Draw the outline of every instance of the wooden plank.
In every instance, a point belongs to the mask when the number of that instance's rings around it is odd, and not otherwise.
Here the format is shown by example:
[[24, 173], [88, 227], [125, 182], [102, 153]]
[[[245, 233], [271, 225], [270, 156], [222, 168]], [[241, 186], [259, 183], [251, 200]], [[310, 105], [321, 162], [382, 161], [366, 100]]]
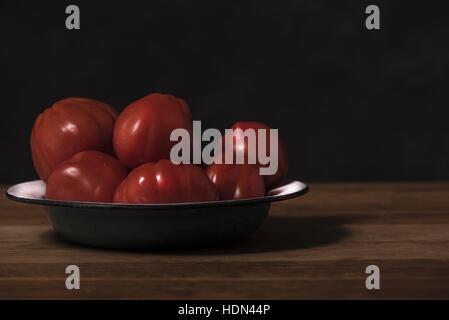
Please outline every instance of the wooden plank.
[[46, 280], [0, 280], [0, 287], [4, 288], [0, 293], [0, 299], [141, 299], [227, 299], [231, 298], [236, 299], [380, 299], [435, 299], [447, 297], [447, 281], [443, 282], [439, 279], [416, 279], [412, 281], [406, 278], [399, 278], [386, 281], [380, 290], [366, 290], [363, 285], [363, 279], [354, 279], [319, 280], [314, 279], [300, 280], [272, 280], [268, 279], [255, 281], [247, 280], [228, 280], [224, 281], [210, 280], [199, 281], [195, 280], [156, 280], [151, 282], [138, 280], [133, 281], [127, 280], [86, 280], [82, 282], [80, 290], [66, 290], [63, 286], [64, 281]]
[[[310, 195], [292, 200], [273, 204], [269, 218], [263, 227], [251, 237], [234, 246], [196, 250], [149, 252], [131, 252], [88, 248], [68, 242], [56, 236], [48, 222], [43, 207], [19, 204], [4, 198], [4, 187], [0, 199], [0, 299], [50, 299], [54, 298], [75, 299], [81, 298], [110, 299], [134, 298], [167, 299], [303, 299], [328, 298], [336, 299], [355, 298], [365, 299], [388, 298], [449, 298], [449, 183], [328, 183], [312, 184]], [[71, 291], [65, 289], [65, 266], [76, 263], [81, 269], [81, 290]], [[364, 285], [366, 277], [365, 268], [371, 264], [378, 265], [381, 271], [381, 290], [367, 290]]]

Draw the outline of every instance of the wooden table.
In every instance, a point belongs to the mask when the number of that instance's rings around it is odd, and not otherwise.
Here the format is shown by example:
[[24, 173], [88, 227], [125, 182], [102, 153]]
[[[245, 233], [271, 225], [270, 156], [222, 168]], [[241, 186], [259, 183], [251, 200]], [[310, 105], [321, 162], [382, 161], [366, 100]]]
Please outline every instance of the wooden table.
[[[0, 299], [57, 298], [77, 299], [81, 298], [210, 299], [291, 299], [328, 298], [336, 299], [359, 298], [449, 298], [449, 183], [329, 183], [325, 184], [311, 184], [311, 192], [305, 196], [273, 205], [265, 225], [249, 239], [238, 245], [216, 249], [173, 252], [128, 252], [88, 248], [69, 243], [57, 237], [48, 222], [43, 207], [16, 203], [6, 199], [2, 188], [0, 202]], [[66, 290], [65, 285], [65, 267], [73, 263], [81, 268], [81, 290]], [[380, 290], [367, 290], [365, 268], [369, 265], [377, 265], [380, 270]]]

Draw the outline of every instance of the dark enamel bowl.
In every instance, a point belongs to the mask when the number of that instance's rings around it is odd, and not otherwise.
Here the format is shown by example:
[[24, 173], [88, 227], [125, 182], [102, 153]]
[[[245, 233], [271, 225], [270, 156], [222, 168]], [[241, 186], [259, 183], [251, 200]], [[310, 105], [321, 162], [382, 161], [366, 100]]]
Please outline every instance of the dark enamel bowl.
[[50, 221], [55, 231], [67, 239], [81, 244], [98, 247], [127, 249], [150, 248], [174, 248], [208, 246], [220, 245], [236, 241], [251, 234], [259, 228], [266, 219], [271, 203], [297, 197], [306, 193], [309, 189], [304, 183], [297, 181], [288, 181], [269, 191], [265, 197], [240, 200], [188, 203], [152, 204], [121, 204], [59, 201], [45, 199], [45, 183], [39, 180], [16, 184], [6, 191], [7, 197], [16, 201], [45, 206]]

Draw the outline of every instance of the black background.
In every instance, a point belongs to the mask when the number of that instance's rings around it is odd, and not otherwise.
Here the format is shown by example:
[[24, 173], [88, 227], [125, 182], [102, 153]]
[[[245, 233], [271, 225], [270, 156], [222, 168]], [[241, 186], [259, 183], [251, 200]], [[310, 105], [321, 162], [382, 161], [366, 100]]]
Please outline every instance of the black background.
[[[238, 120], [254, 120], [264, 122], [279, 130], [288, 147], [291, 163], [289, 176], [307, 181], [428, 180], [449, 180], [449, 78], [449, 41], [448, 12], [441, 1], [334, 1], [330, 0], [248, 1], [190, 1], [152, 0], [148, 1], [37, 1], [31, 2], [1, 1], [0, 8], [1, 149], [0, 182], [14, 182], [37, 178], [32, 165], [29, 147], [29, 137], [35, 117], [55, 101], [70, 96], [82, 96], [102, 100], [121, 110], [129, 103], [151, 92], [168, 92], [183, 98], [190, 104], [194, 119], [203, 121], [203, 127], [228, 128]], [[365, 7], [376, 3], [381, 9], [381, 30], [371, 31], [365, 28]], [[79, 5], [81, 13], [81, 30], [65, 29], [65, 7], [70, 4]]]

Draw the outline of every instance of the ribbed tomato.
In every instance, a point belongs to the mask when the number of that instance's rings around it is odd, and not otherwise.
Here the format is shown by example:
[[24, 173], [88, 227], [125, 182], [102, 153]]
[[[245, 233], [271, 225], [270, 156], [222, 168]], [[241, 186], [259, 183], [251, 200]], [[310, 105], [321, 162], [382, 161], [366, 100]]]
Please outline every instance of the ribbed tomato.
[[80, 151], [89, 150], [96, 150], [108, 153], [112, 153], [112, 137], [114, 124], [117, 117], [117, 111], [108, 105], [102, 102], [85, 98], [66, 98], [55, 103], [38, 116], [33, 127], [30, 140], [31, 146], [33, 164], [38, 174], [42, 180], [47, 181], [48, 177], [54, 168], [61, 162], [70, 158]]
[[155, 162], [161, 159], [169, 159], [171, 147], [177, 143], [170, 141], [171, 132], [175, 129], [182, 128], [192, 132], [192, 119], [189, 107], [185, 101], [168, 94], [153, 93], [134, 102], [125, 108], [117, 119], [114, 130], [113, 143], [115, 152], [119, 160], [129, 168], [134, 168], [142, 164], [149, 162]]
[[259, 169], [257, 165], [239, 164], [212, 164], [206, 168], [206, 172], [211, 181], [214, 183], [218, 190], [220, 196], [220, 200], [233, 200], [259, 197], [263, 197], [265, 193], [265, 187], [263, 179], [259, 174]]
[[198, 166], [187, 164], [174, 165], [170, 160], [161, 160], [155, 163], [146, 163], [134, 169], [128, 176], [118, 187], [114, 196], [114, 202], [119, 203], [174, 203], [191, 202], [214, 201], [219, 199], [218, 193], [214, 185], [209, 179], [204, 171]]
[[[260, 163], [258, 156], [260, 145], [264, 141], [258, 141], [258, 129], [265, 129], [266, 135], [265, 143], [266, 145], [265, 154], [270, 157], [274, 157], [270, 152], [270, 127], [262, 123], [256, 122], [236, 122], [231, 128], [233, 131], [232, 143], [233, 153], [233, 163], [236, 163], [236, 154], [237, 150], [243, 150], [244, 159], [244, 163], [248, 165], [248, 140], [245, 138], [244, 133], [247, 129], [254, 129], [257, 143], [254, 151], [256, 163], [259, 167], [268, 167], [269, 165]], [[278, 183], [286, 176], [288, 169], [288, 156], [286, 146], [278, 134], [277, 144], [278, 142], [278, 152], [277, 156], [278, 160], [278, 166], [276, 172], [271, 175], [263, 175], [263, 177], [266, 189], [269, 189]], [[226, 137], [230, 135], [228, 132], [222, 139], [223, 153], [217, 155], [216, 157], [222, 157], [222, 161], [224, 164], [224, 153]], [[241, 132], [235, 131], [237, 129], [241, 129]]]
[[107, 154], [96, 151], [82, 151], [71, 158], [59, 164], [50, 175], [47, 183], [46, 194], [47, 199], [71, 201], [102, 202], [112, 202], [114, 193], [116, 188], [128, 174], [128, 170], [115, 158]]

